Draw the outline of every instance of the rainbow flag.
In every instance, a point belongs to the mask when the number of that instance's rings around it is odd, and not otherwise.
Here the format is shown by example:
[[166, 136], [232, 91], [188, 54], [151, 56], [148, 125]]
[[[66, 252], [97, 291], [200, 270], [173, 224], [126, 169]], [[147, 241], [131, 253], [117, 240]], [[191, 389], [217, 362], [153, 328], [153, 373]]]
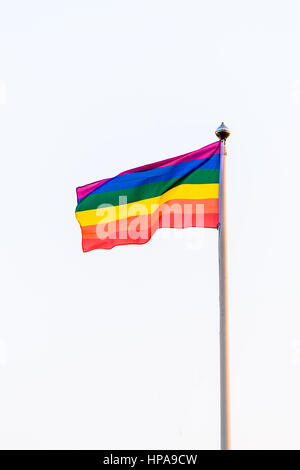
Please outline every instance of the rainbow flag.
[[102, 180], [77, 188], [77, 198], [76, 217], [80, 225], [82, 233], [82, 246], [84, 253], [99, 248], [110, 249], [118, 245], [147, 243], [158, 228], [173, 228], [202, 227], [217, 228], [219, 221], [219, 186], [221, 142], [219, 141], [198, 150], [177, 157], [171, 158], [125, 171], [112, 178]]

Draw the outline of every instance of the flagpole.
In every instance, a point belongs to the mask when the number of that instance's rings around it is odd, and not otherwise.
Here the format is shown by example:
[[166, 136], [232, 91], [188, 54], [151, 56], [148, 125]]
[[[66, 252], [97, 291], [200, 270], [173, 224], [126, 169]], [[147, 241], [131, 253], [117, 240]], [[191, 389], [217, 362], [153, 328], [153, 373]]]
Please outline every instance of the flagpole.
[[227, 154], [226, 145], [226, 140], [230, 134], [229, 130], [223, 122], [216, 131], [217, 137], [221, 140], [220, 171], [220, 178], [219, 197], [220, 201], [219, 212], [219, 225], [218, 230], [219, 234], [219, 293], [220, 315], [220, 328], [219, 332], [220, 338], [220, 430], [221, 450], [231, 450], [231, 434], [230, 411], [230, 382], [229, 359], [229, 333], [228, 310], [228, 276], [227, 253], [227, 230], [226, 197], [226, 158]]

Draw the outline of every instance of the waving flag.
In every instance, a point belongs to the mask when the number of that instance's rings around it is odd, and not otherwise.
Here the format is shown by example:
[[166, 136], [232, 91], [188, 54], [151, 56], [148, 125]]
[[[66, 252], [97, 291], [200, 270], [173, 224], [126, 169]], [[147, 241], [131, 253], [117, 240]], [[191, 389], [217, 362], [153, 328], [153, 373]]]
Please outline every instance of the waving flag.
[[230, 134], [229, 128], [222, 122], [214, 133], [220, 140], [201, 149], [183, 155], [125, 171], [112, 178], [102, 180], [77, 188], [77, 198], [76, 217], [82, 230], [82, 245], [84, 253], [98, 248], [110, 249], [117, 245], [134, 244], [147, 243], [158, 228], [172, 228], [203, 227], [218, 228], [220, 323], [219, 327], [220, 345], [220, 422], [221, 450], [230, 450], [230, 390], [229, 355], [228, 289], [226, 199], [226, 141]]
[[201, 149], [176, 157], [128, 170], [112, 178], [106, 179], [77, 188], [77, 198], [76, 217], [81, 227], [83, 252], [100, 248], [109, 249], [117, 245], [136, 244], [142, 244], [148, 241], [158, 228], [173, 228], [202, 227], [217, 228], [219, 221], [219, 192], [220, 154], [221, 142], [219, 141]]

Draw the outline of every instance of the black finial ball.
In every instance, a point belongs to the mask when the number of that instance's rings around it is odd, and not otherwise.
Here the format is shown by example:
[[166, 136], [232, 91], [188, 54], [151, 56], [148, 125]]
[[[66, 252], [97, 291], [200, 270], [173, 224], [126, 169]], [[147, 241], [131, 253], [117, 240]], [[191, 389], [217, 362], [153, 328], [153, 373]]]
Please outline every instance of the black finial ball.
[[216, 136], [221, 140], [225, 140], [229, 137], [230, 133], [230, 131], [228, 127], [222, 121], [222, 123], [217, 129], [215, 132]]

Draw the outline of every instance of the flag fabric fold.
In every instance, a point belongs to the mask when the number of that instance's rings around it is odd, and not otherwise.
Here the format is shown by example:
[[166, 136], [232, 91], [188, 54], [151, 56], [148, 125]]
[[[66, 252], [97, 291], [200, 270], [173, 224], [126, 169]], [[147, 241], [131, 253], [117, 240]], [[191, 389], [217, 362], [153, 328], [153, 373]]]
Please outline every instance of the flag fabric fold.
[[221, 143], [219, 141], [198, 150], [176, 157], [128, 170], [112, 178], [102, 180], [77, 188], [77, 198], [76, 217], [80, 225], [82, 234], [82, 246], [84, 253], [99, 248], [110, 249], [117, 245], [134, 244], [142, 244], [148, 242], [158, 228], [173, 228], [202, 227], [217, 228], [219, 221], [219, 188]]

